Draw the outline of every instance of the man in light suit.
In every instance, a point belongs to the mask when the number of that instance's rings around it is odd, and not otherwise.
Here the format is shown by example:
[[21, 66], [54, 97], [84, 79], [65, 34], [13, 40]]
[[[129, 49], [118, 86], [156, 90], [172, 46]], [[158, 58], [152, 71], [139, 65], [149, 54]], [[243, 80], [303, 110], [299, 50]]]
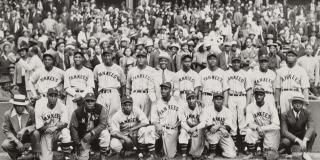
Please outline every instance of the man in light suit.
[[29, 103], [25, 100], [26, 98], [24, 95], [16, 94], [10, 102], [13, 104], [13, 108], [5, 112], [4, 116], [4, 120], [2, 128], [6, 138], [3, 142], [2, 145], [3, 150], [8, 153], [11, 159], [16, 159], [21, 156], [23, 152], [27, 150], [26, 143], [31, 143], [32, 153], [36, 156], [38, 156], [40, 152], [40, 136], [39, 132], [35, 130], [35, 114], [33, 108], [26, 106]]

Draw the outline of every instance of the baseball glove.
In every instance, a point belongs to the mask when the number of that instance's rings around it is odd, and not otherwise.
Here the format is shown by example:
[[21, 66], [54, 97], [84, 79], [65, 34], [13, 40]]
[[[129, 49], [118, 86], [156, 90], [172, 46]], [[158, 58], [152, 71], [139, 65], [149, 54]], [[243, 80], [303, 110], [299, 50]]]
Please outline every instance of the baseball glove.
[[265, 149], [263, 154], [264, 160], [279, 160], [279, 154], [277, 150], [270, 148], [266, 148], [268, 149]]
[[188, 126], [192, 128], [193, 127], [197, 125], [198, 125], [199, 121], [195, 118], [188, 118], [187, 121]]

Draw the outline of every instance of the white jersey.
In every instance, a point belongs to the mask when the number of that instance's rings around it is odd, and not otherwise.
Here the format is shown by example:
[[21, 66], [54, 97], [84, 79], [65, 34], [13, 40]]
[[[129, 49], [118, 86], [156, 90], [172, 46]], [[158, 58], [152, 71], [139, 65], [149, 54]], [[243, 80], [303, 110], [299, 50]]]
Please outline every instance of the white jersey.
[[280, 123], [277, 110], [276, 109], [275, 105], [273, 105], [269, 103], [265, 103], [262, 107], [258, 107], [256, 104], [256, 102], [251, 102], [253, 103], [249, 104], [246, 110], [247, 113], [246, 118], [246, 123], [250, 126], [267, 126], [268, 128], [270, 127], [273, 129], [280, 129]]
[[153, 75], [155, 73], [155, 69], [149, 66], [145, 66], [147, 67], [143, 69], [139, 69], [137, 66], [130, 69], [127, 76], [127, 88], [131, 88], [131, 91], [138, 90], [154, 90], [154, 86]]
[[261, 86], [265, 91], [270, 92], [274, 92], [274, 85], [276, 78], [276, 73], [268, 68], [267, 72], [261, 72], [259, 68], [254, 70], [253, 70], [251, 74], [252, 84], [255, 86]]
[[177, 89], [179, 89], [181, 91], [187, 91], [189, 90], [194, 91], [194, 89], [200, 86], [201, 86], [200, 78], [198, 73], [191, 69], [188, 72], [184, 72], [181, 68], [176, 74], [176, 76], [178, 84]]
[[111, 127], [112, 131], [119, 131], [125, 134], [129, 133], [130, 129], [133, 127], [137, 126], [137, 125], [142, 123], [145, 124], [149, 124], [149, 121], [145, 114], [141, 109], [137, 107], [133, 107], [132, 111], [130, 115], [125, 115], [122, 111], [122, 110], [117, 111], [113, 116], [111, 120]]
[[186, 104], [181, 107], [180, 115], [179, 120], [180, 118], [182, 128], [194, 127], [195, 126], [199, 124], [200, 124], [200, 122], [204, 121], [203, 117], [200, 116], [203, 114], [203, 109], [200, 103], [201, 102], [197, 103], [196, 102], [196, 106], [193, 111], [189, 108], [187, 102], [184, 103]]
[[64, 83], [64, 88], [74, 88], [80, 90], [87, 90], [95, 88], [93, 72], [89, 69], [85, 67], [83, 67], [79, 70], [74, 68], [75, 67], [70, 67], [72, 68], [67, 69], [65, 74]]
[[234, 93], [238, 94], [240, 93], [245, 94], [247, 90], [251, 89], [252, 88], [252, 84], [250, 79], [249, 77], [249, 73], [241, 69], [239, 71], [235, 72], [234, 73], [233, 69], [229, 69], [227, 72], [227, 82], [230, 88], [230, 93]]
[[218, 92], [220, 93], [229, 89], [229, 87], [227, 83], [227, 79], [226, 72], [223, 70], [219, 68], [217, 70], [213, 71], [207, 68], [206, 68], [199, 72], [201, 81], [202, 91], [202, 92], [206, 92], [210, 93], [214, 92]]
[[94, 69], [93, 74], [94, 72], [94, 77], [98, 82], [98, 90], [105, 89], [117, 89], [124, 85], [125, 85], [126, 80], [124, 72], [121, 67], [116, 64], [114, 64], [111, 66], [107, 66], [104, 64], [98, 64]]
[[59, 123], [57, 122], [67, 123], [68, 125], [68, 115], [66, 106], [59, 100], [57, 100], [56, 105], [53, 109], [50, 109], [47, 107], [48, 99], [44, 97], [44, 98], [38, 100], [35, 105], [35, 113], [36, 129], [38, 129], [44, 126], [48, 126], [50, 127], [55, 126]]
[[305, 70], [301, 67], [297, 65], [293, 66], [295, 67], [290, 68], [286, 66], [283, 67], [278, 70], [277, 71], [277, 75], [275, 84], [275, 88], [284, 89], [305, 89], [310, 87], [309, 80], [308, 76]]
[[59, 89], [59, 86], [62, 82], [64, 78], [64, 71], [56, 67], [53, 67], [51, 71], [47, 71], [45, 68], [41, 68], [37, 70], [36, 71], [30, 78], [30, 82], [34, 84], [38, 87], [37, 89], [39, 93], [47, 95], [46, 94], [49, 88], [53, 88], [58, 87]]
[[229, 108], [223, 107], [221, 111], [219, 112], [214, 109], [215, 108], [206, 110], [206, 114], [205, 116], [207, 120], [206, 119], [206, 124], [207, 126], [216, 125], [222, 125], [229, 126], [229, 128], [232, 124], [232, 119], [230, 115], [232, 115], [232, 113]]
[[181, 102], [182, 101], [178, 101], [173, 97], [171, 97], [169, 101], [170, 102], [166, 102], [161, 99], [159, 99], [154, 105], [153, 103], [151, 114], [151, 122], [154, 123], [160, 123], [160, 125], [174, 128], [178, 126], [180, 121], [179, 118], [181, 107], [186, 104]]

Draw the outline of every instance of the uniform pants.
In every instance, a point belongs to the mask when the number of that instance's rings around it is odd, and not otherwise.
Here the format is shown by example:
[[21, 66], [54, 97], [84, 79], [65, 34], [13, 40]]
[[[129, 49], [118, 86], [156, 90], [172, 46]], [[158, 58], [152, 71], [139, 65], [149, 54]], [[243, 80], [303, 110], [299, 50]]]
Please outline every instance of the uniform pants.
[[289, 99], [299, 94], [299, 92], [295, 91], [282, 91], [280, 95], [280, 105], [281, 113], [284, 113], [290, 110], [290, 108], [291, 108], [289, 103]]
[[74, 111], [75, 110], [76, 110], [78, 106], [76, 102], [73, 102], [74, 98], [74, 97], [68, 94], [66, 100], [66, 106], [69, 119], [68, 123], [69, 121], [69, 123], [71, 122], [71, 118]]
[[188, 143], [191, 138], [191, 147], [189, 153], [194, 156], [201, 156], [202, 153], [204, 149], [204, 134], [203, 129], [198, 131], [197, 136], [194, 136], [186, 131], [186, 130], [182, 128], [180, 131], [179, 140], [179, 144], [188, 144]]
[[149, 97], [149, 94], [147, 93], [131, 93], [131, 96], [133, 100], [133, 106], [138, 107], [145, 113], [148, 118], [149, 119], [150, 119], [151, 113], [151, 101]]
[[79, 154], [78, 160], [89, 160], [89, 154], [91, 146], [90, 143], [91, 142], [96, 139], [98, 138], [99, 140], [99, 144], [100, 148], [108, 148], [110, 143], [110, 134], [108, 130], [106, 129], [104, 130], [100, 133], [101, 134], [94, 137], [92, 137], [89, 143], [84, 143], [86, 142], [81, 141], [81, 143], [83, 150], [80, 151], [80, 156]]
[[98, 103], [105, 107], [109, 114], [108, 115], [109, 119], [111, 119], [114, 114], [119, 110], [120, 110], [121, 106], [121, 102], [119, 93], [116, 89], [112, 89], [111, 92], [112, 93], [100, 93], [97, 99], [97, 103]]
[[267, 148], [269, 149], [271, 148], [277, 150], [279, 148], [280, 138], [280, 131], [278, 130], [273, 130], [263, 132], [265, 133], [263, 137], [260, 136], [257, 131], [253, 130], [249, 128], [245, 137], [245, 141], [249, 144], [256, 144], [259, 139], [263, 139], [263, 146], [266, 150]]
[[221, 131], [216, 131], [218, 132], [213, 133], [209, 131], [208, 131], [204, 134], [206, 135], [206, 139], [210, 145], [211, 144], [216, 145], [216, 144], [220, 145], [223, 151], [222, 154], [223, 156], [228, 158], [232, 158], [236, 157], [236, 148], [233, 140], [230, 135], [228, 137], [224, 137]]
[[71, 142], [71, 138], [69, 129], [65, 128], [61, 130], [61, 131], [54, 134], [45, 134], [41, 135], [41, 142], [40, 140], [41, 148], [41, 152], [40, 159], [43, 160], [52, 160], [53, 158], [53, 153], [52, 149], [53, 145], [53, 142], [61, 141], [61, 143], [69, 143]]
[[[25, 143], [31, 143], [32, 151], [32, 152], [36, 152], [40, 153], [40, 135], [38, 131], [36, 130], [31, 133], [32, 134], [27, 134], [23, 135], [21, 142], [24, 144]], [[5, 139], [2, 144], [1, 146], [4, 151], [8, 153], [11, 159], [17, 159], [19, 155], [21, 155], [17, 149], [17, 145], [14, 141], [9, 139]], [[27, 147], [26, 149], [28, 149]]]
[[[231, 135], [233, 136], [237, 135], [237, 131], [239, 126], [240, 133], [241, 135], [245, 135], [246, 118], [245, 117], [246, 100], [246, 96], [229, 96], [228, 103], [229, 109], [231, 110], [232, 114], [232, 123], [230, 127], [231, 127]], [[237, 124], [238, 121], [238, 126]]]

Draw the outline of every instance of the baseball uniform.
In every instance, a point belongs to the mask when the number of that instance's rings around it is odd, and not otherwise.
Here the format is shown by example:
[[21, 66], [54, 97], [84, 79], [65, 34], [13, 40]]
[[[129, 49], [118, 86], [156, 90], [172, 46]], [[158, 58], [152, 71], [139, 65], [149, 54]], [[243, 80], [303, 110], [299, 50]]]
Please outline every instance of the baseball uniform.
[[265, 102], [273, 104], [275, 104], [274, 90], [274, 86], [276, 78], [276, 73], [273, 71], [269, 69], [265, 72], [260, 71], [260, 69], [258, 68], [256, 68], [252, 70], [250, 78], [251, 78], [253, 86], [260, 86], [264, 89], [265, 93]]
[[52, 70], [48, 71], [44, 68], [41, 68], [35, 71], [35, 73], [31, 76], [29, 81], [30, 85], [30, 88], [33, 95], [38, 95], [39, 92], [40, 96], [45, 97], [49, 88], [58, 88], [56, 89], [61, 90], [63, 89], [63, 85], [62, 83], [64, 79], [64, 71], [56, 67], [53, 67]]
[[[280, 140], [280, 124], [279, 120], [278, 113], [274, 104], [266, 103], [262, 106], [260, 107], [256, 105], [256, 102], [252, 102], [252, 103], [248, 105], [247, 109], [246, 122], [248, 126], [247, 133], [245, 139], [249, 146], [251, 144], [256, 144], [259, 139], [263, 138], [263, 146], [265, 149], [270, 148], [277, 150], [279, 146]], [[264, 131], [264, 136], [260, 137], [257, 131], [256, 130], [257, 127], [261, 127], [262, 131]]]
[[[191, 138], [191, 147], [189, 152], [191, 155], [199, 157], [202, 153], [204, 149], [204, 137], [203, 130], [204, 126], [200, 127], [202, 126], [199, 125], [201, 121], [205, 122], [206, 120], [207, 119], [203, 119], [203, 107], [200, 102], [196, 103], [196, 107], [192, 110], [188, 107], [188, 104], [181, 106], [181, 110], [179, 118], [181, 121], [181, 126], [179, 138], [179, 144], [181, 145], [181, 149], [185, 148], [186, 150], [189, 141]], [[188, 133], [188, 130], [193, 127], [197, 127], [197, 131], [194, 133]]]
[[97, 99], [97, 103], [98, 103], [105, 107], [110, 118], [121, 108], [120, 95], [118, 89], [125, 85], [126, 79], [125, 80], [125, 75], [121, 67], [115, 64], [111, 66], [107, 66], [104, 64], [100, 64], [95, 67], [93, 72], [94, 74], [94, 78], [98, 83], [98, 87], [99, 95]]
[[[206, 140], [207, 140], [209, 144], [209, 149], [211, 145], [212, 146], [220, 145], [222, 149], [223, 150], [222, 155], [229, 158], [234, 158], [236, 155], [236, 148], [233, 139], [232, 139], [230, 134], [232, 130], [230, 126], [232, 125], [233, 121], [232, 117], [229, 116], [232, 115], [232, 111], [225, 107], [222, 107], [222, 110], [219, 112], [214, 109], [209, 110], [209, 107], [206, 111], [205, 109], [205, 114], [208, 114], [204, 116], [206, 119], [206, 126], [209, 126], [205, 132]], [[222, 132], [219, 129], [215, 132], [214, 133], [210, 131], [210, 127], [212, 126], [213, 127], [217, 125], [219, 125], [224, 127], [229, 132], [229, 136], [223, 136]]]
[[229, 94], [228, 105], [229, 109], [231, 110], [232, 116], [231, 133], [233, 136], [237, 135], [237, 127], [238, 129], [237, 122], [238, 122], [241, 135], [245, 135], [245, 125], [246, 127], [245, 120], [245, 109], [247, 104], [246, 93], [246, 92], [252, 88], [251, 80], [247, 77], [249, 77], [247, 72], [241, 69], [236, 72], [232, 70], [234, 69], [229, 69], [227, 72], [227, 82], [230, 88]]
[[133, 100], [133, 106], [137, 106], [141, 108], [141, 110], [145, 113], [148, 118], [150, 118], [151, 106], [151, 102], [155, 102], [156, 101], [156, 97], [154, 87], [153, 75], [155, 71], [155, 69], [149, 66], [147, 66], [143, 69], [136, 67], [131, 68], [128, 73], [126, 87], [131, 90], [131, 96]]
[[[68, 117], [67, 108], [61, 101], [57, 101], [56, 106], [52, 109], [47, 108], [48, 100], [45, 96], [36, 102], [35, 107], [35, 113], [36, 129], [39, 129], [43, 127], [43, 126], [47, 126], [52, 127], [57, 125], [60, 123], [67, 123], [68, 125]], [[59, 132], [57, 137], [55, 134], [44, 134], [46, 133], [41, 134], [41, 142], [40, 140], [41, 148], [41, 152], [40, 159], [43, 160], [52, 160], [53, 156], [52, 147], [52, 143], [58, 140], [61, 140], [61, 143], [69, 143], [71, 142], [71, 138], [69, 129], [65, 128], [64, 128]]]
[[186, 98], [186, 92], [189, 91], [194, 91], [195, 89], [196, 88], [201, 86], [201, 83], [200, 78], [198, 73], [191, 69], [187, 72], [184, 72], [181, 68], [176, 74], [177, 88], [178, 92], [180, 92], [181, 93], [176, 93], [174, 94], [175, 96], [180, 95], [181, 98], [185, 100]]
[[275, 86], [276, 89], [280, 89], [280, 105], [281, 113], [284, 113], [290, 109], [289, 103], [288, 100], [294, 96], [299, 94], [299, 92], [302, 93], [302, 89], [306, 89], [310, 87], [308, 76], [305, 70], [301, 67], [296, 64], [294, 67], [290, 68], [287, 66], [285, 66], [277, 70], [277, 75], [276, 79]]
[[93, 93], [93, 88], [95, 87], [94, 80], [93, 72], [89, 69], [85, 67], [83, 67], [79, 70], [74, 67], [70, 67], [65, 73], [64, 82], [64, 87], [67, 93], [66, 104], [68, 111], [69, 122], [71, 119], [71, 117], [74, 110], [77, 109], [77, 102], [73, 102], [75, 95], [78, 94], [82, 96], [80, 97], [84, 97], [89, 92]]
[[212, 106], [213, 106], [212, 98], [214, 93], [222, 93], [230, 88], [228, 87], [226, 72], [223, 70], [219, 68], [217, 70], [213, 71], [212, 71], [208, 68], [206, 68], [201, 71], [200, 72], [199, 74], [201, 82], [202, 90], [202, 102], [204, 103], [205, 107]]

